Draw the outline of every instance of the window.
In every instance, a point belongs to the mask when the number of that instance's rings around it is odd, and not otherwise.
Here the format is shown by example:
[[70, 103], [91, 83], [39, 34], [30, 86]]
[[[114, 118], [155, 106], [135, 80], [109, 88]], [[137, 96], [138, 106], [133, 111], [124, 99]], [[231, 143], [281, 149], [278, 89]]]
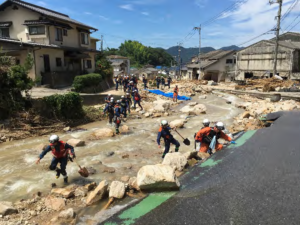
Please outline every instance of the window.
[[55, 37], [56, 39], [54, 40], [59, 41], [63, 41], [63, 36], [62, 29], [60, 28], [56, 28], [56, 33]]
[[56, 58], [56, 65], [57, 67], [61, 67], [62, 65], [62, 59], [60, 58]]
[[63, 29], [63, 36], [68, 36], [68, 30], [67, 29]]
[[86, 68], [91, 69], [92, 67], [92, 61], [91, 60], [87, 60], [86, 63]]
[[9, 28], [0, 28], [0, 37], [5, 38], [9, 38], [10, 37], [9, 34]]
[[233, 64], [233, 59], [226, 59], [226, 64]]
[[81, 44], [86, 45], [90, 44], [89, 43], [89, 34], [87, 33], [81, 33]]
[[29, 34], [32, 35], [41, 35], [45, 34], [45, 26], [29, 26]]

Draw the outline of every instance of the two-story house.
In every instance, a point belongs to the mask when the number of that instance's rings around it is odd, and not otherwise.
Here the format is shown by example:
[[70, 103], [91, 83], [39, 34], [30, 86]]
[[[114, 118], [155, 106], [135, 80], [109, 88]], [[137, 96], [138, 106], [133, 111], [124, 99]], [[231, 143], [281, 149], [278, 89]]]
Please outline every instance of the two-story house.
[[97, 29], [72, 19], [67, 15], [26, 2], [17, 0], [8, 0], [0, 5], [0, 54], [4, 54], [15, 57], [17, 63], [23, 64], [28, 54], [31, 53], [34, 60], [34, 65], [28, 76], [35, 80], [40, 77], [42, 84], [50, 84], [53, 86], [63, 86], [71, 84], [76, 75], [93, 72], [95, 69], [95, 55], [97, 54], [96, 45], [97, 39], [90, 37], [91, 33], [97, 31]]
[[121, 74], [125, 74], [129, 75], [130, 73], [130, 59], [126, 57], [117, 55], [109, 55], [111, 56], [107, 56], [107, 60], [109, 60], [110, 61], [114, 71], [114, 76], [117, 76]]

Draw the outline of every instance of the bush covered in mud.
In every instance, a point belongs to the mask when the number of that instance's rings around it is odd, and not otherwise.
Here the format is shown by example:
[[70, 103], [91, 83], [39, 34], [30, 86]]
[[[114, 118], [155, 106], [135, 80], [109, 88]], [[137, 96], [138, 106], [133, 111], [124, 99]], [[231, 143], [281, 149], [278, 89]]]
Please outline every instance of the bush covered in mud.
[[[91, 74], [76, 76], [73, 82], [73, 86], [76, 92], [97, 92], [100, 86], [100, 84], [103, 79], [101, 75], [96, 73], [91, 73]], [[93, 91], [90, 91], [91, 90]]]
[[58, 94], [42, 98], [44, 102], [48, 112], [50, 112], [50, 116], [57, 119], [81, 119], [85, 114], [83, 109], [82, 100], [81, 96], [77, 93], [72, 92], [67, 94], [62, 95], [58, 95]]

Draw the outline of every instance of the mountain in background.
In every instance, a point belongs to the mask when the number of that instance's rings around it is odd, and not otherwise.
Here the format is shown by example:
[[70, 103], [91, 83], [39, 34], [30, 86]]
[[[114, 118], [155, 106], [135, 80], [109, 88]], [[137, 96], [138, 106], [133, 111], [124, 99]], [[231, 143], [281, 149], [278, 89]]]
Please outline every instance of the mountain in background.
[[[181, 50], [181, 55], [182, 61], [184, 64], [190, 62], [192, 57], [198, 55], [199, 51], [199, 48], [186, 48], [182, 47]], [[173, 56], [178, 56], [178, 46], [173, 46], [175, 47], [169, 47], [171, 48], [164, 50], [168, 53]], [[238, 50], [243, 49], [238, 47], [239, 46], [231, 45], [233, 46], [229, 46], [225, 47], [219, 49], [222, 50], [226, 50], [224, 51], [233, 50]], [[211, 47], [204, 47], [202, 48], [201, 49], [201, 53], [206, 53], [217, 50]]]

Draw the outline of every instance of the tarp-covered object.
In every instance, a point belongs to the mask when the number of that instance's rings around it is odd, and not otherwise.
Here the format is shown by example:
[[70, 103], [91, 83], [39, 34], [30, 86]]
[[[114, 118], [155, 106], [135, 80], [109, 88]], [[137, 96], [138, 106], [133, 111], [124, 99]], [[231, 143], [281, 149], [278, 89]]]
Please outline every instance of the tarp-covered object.
[[[169, 98], [173, 98], [173, 93], [166, 93], [160, 90], [147, 90], [150, 92], [158, 95], [162, 95]], [[183, 96], [179, 96], [178, 94], [178, 100], [187, 101], [192, 99], [189, 97]]]

